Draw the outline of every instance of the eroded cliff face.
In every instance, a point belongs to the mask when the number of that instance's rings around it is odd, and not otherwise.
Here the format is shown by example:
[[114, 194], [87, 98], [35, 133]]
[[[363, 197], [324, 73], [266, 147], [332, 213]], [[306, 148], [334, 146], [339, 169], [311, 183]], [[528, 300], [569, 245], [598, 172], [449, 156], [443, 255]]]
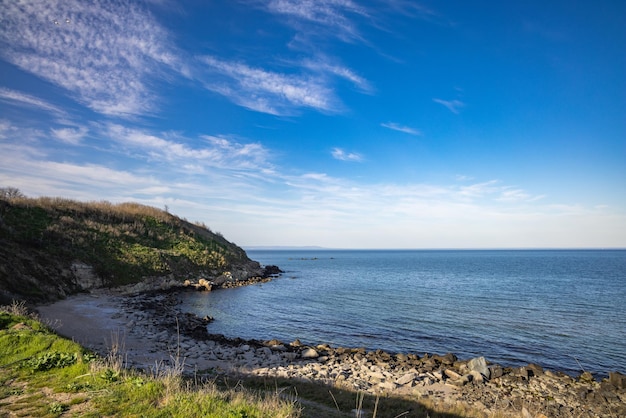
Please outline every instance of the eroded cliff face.
[[9, 303], [13, 298], [38, 303], [59, 299], [74, 293], [102, 287], [115, 287], [146, 282], [161, 286], [160, 282], [176, 283], [202, 278], [211, 281], [223, 278], [227, 281], [239, 281], [263, 275], [263, 269], [258, 262], [249, 259], [244, 250], [202, 225], [190, 223], [162, 210], [132, 203], [114, 205], [107, 202], [80, 202], [56, 198], [43, 198], [33, 199], [21, 197], [0, 200], [0, 303]]

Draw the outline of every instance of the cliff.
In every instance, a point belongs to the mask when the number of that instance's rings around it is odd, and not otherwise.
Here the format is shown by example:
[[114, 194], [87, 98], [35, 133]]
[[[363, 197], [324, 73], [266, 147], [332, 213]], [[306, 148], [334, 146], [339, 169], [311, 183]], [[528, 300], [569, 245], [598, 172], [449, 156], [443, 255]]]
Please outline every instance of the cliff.
[[200, 279], [235, 282], [262, 275], [263, 271], [259, 263], [249, 259], [244, 250], [200, 224], [193, 224], [163, 210], [134, 203], [112, 204], [108, 202], [81, 202], [59, 198], [27, 198], [20, 194], [11, 196], [0, 194], [0, 303], [6, 303], [15, 298], [37, 303], [63, 298], [67, 295], [98, 287], [114, 287], [147, 281], [179, 281]]

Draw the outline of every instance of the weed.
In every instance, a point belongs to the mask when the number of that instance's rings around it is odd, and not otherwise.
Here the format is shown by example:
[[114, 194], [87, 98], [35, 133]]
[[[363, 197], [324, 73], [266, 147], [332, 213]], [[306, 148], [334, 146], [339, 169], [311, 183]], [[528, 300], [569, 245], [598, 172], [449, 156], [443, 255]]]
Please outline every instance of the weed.
[[109, 383], [116, 382], [120, 379], [120, 371], [116, 371], [112, 369], [107, 368], [100, 374], [100, 378], [104, 380]]
[[54, 402], [49, 405], [48, 409], [51, 414], [57, 415], [61, 415], [61, 414], [69, 409], [69, 406], [58, 402]]
[[60, 368], [69, 366], [75, 364], [77, 360], [77, 354], [51, 352], [47, 352], [33, 358], [24, 361], [24, 367], [31, 369], [32, 372], [49, 370], [53, 368]]

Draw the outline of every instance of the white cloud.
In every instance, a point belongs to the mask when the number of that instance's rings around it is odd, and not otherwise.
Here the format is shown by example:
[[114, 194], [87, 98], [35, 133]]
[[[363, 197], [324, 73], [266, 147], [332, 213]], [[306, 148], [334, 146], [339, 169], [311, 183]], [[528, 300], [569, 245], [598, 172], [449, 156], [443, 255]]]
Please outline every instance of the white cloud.
[[369, 93], [373, 93], [373, 88], [369, 82], [369, 81], [359, 75], [352, 70], [344, 66], [332, 62], [327, 58], [318, 56], [314, 59], [307, 59], [301, 64], [308, 69], [318, 73], [327, 74], [347, 80], [354, 84], [359, 89], [363, 92]]
[[340, 148], [333, 148], [332, 152], [331, 150], [332, 157], [338, 160], [345, 161], [359, 162], [363, 161], [363, 156], [357, 153], [346, 152], [346, 151]]
[[[174, 133], [152, 133], [137, 129], [125, 127], [120, 125], [110, 124], [105, 129], [106, 135], [125, 148], [141, 152], [132, 154], [141, 158], [168, 162], [177, 170], [187, 167], [193, 170], [201, 170], [206, 171], [209, 167], [227, 170], [255, 170], [260, 167], [271, 168], [268, 158], [267, 150], [261, 145], [257, 143], [241, 143], [225, 138], [203, 135], [196, 139], [190, 139]], [[201, 142], [201, 146], [192, 147], [186, 144]]]
[[389, 129], [397, 131], [416, 136], [419, 136], [423, 134], [420, 130], [406, 126], [391, 122], [387, 122], [389, 123], [383, 123], [380, 125]]
[[527, 192], [521, 189], [507, 187], [502, 190], [500, 196], [497, 200], [504, 201], [535, 201], [543, 198], [546, 196], [542, 195], [532, 196]]
[[56, 129], [52, 128], [51, 131], [54, 137], [63, 142], [68, 144], [77, 145], [79, 144], [88, 132], [88, 128], [84, 127], [79, 127], [77, 128], [60, 128]]
[[[198, 59], [206, 65], [205, 69], [211, 74], [210, 81], [205, 81], [206, 87], [211, 90], [225, 96], [237, 104], [255, 111], [278, 115], [292, 114], [294, 108], [308, 107], [316, 110], [333, 112], [338, 110], [339, 104], [332, 91], [322, 79], [304, 75], [284, 74], [268, 71], [238, 62], [232, 62], [221, 60], [211, 56], [203, 56]], [[220, 80], [215, 79], [217, 74], [222, 76]]]
[[24, 70], [66, 89], [80, 102], [97, 112], [109, 115], [134, 115], [147, 113], [155, 109], [155, 100], [148, 85], [150, 78], [163, 68], [179, 66], [177, 58], [168, 44], [168, 34], [150, 14], [136, 2], [99, 1], [95, 2], [86, 2], [79, 0], [52, 0], [48, 1], [9, 2], [4, 4], [0, 27], [0, 41], [5, 45], [1, 53], [3, 58]]
[[459, 100], [453, 100], [449, 101], [441, 99], [435, 98], [434, 97], [433, 101], [440, 104], [444, 106], [453, 113], [457, 114], [459, 113], [461, 108], [465, 107], [465, 103]]
[[11, 89], [0, 87], [0, 100], [6, 102], [17, 105], [29, 107], [38, 109], [53, 113], [53, 114], [62, 115], [66, 113], [56, 106], [46, 101], [31, 95]]
[[[298, 29], [302, 31], [306, 30], [309, 35], [314, 35], [335, 36], [343, 40], [348, 41], [360, 38], [358, 31], [350, 16], [356, 15], [367, 16], [369, 15], [368, 11], [363, 7], [350, 0], [270, 0], [265, 7], [272, 13], [284, 15], [292, 19], [289, 21]], [[323, 31], [303, 28], [302, 23], [306, 23], [324, 27]]]

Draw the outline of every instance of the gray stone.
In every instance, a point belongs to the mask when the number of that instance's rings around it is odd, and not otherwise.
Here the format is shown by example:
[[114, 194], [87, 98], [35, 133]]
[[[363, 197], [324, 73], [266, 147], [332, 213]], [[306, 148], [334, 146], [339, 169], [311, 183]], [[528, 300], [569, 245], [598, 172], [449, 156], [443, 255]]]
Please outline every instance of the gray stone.
[[272, 350], [268, 347], [262, 347], [257, 350], [257, 351], [261, 356], [268, 357], [272, 355]]
[[445, 368], [444, 373], [448, 378], [455, 380], [461, 379], [462, 376], [450, 369], [446, 369]]
[[469, 374], [471, 377], [471, 381], [475, 383], [483, 383], [485, 379], [482, 373], [479, 372], [475, 370], [471, 370]]
[[314, 359], [319, 357], [319, 353], [314, 349], [312, 348], [308, 348], [304, 350], [303, 350], [301, 354], [301, 357], [304, 359]]
[[469, 361], [467, 365], [470, 371], [475, 371], [483, 375], [486, 379], [490, 379], [490, 371], [487, 366], [486, 361], [484, 357], [477, 357]]
[[489, 368], [490, 374], [489, 378], [491, 379], [495, 379], [503, 376], [504, 371], [502, 367], [499, 365], [491, 365], [487, 368]]
[[414, 381], [416, 377], [416, 373], [407, 373], [396, 380], [396, 383], [403, 386], [408, 384]]
[[609, 382], [614, 386], [619, 389], [623, 389], [626, 388], [626, 375], [624, 375], [618, 372], [610, 372], [609, 375]]

